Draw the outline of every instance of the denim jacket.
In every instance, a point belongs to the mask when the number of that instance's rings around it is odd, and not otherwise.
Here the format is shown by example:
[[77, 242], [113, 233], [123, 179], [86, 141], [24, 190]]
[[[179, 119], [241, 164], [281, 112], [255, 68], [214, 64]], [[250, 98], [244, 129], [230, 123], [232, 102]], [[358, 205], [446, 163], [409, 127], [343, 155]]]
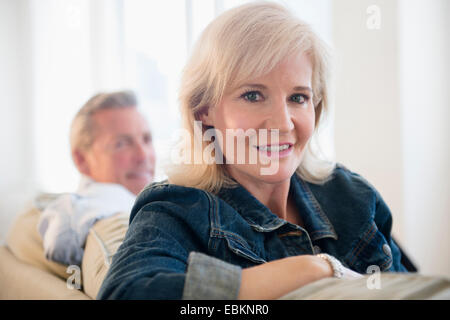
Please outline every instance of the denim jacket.
[[124, 241], [113, 258], [112, 264], [97, 296], [101, 299], [236, 299], [239, 291], [242, 269], [286, 257], [307, 254], [328, 253], [340, 260], [346, 267], [363, 274], [378, 267], [380, 271], [407, 272], [401, 261], [401, 254], [399, 248], [391, 237], [392, 216], [389, 209], [377, 191], [365, 179], [338, 164], [329, 181], [321, 185], [305, 182], [296, 173], [291, 177], [290, 191], [294, 196], [299, 213], [304, 223], [304, 228], [279, 218], [241, 186], [222, 189], [217, 195], [198, 189], [173, 185], [163, 182], [151, 184], [140, 193], [130, 215], [130, 224]]

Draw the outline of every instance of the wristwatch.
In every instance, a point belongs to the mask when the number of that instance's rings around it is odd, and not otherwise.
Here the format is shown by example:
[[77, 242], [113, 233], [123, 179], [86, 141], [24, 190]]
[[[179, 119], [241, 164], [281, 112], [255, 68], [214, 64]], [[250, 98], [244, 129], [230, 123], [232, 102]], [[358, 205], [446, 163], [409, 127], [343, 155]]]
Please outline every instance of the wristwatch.
[[342, 278], [344, 274], [344, 268], [342, 264], [339, 260], [332, 256], [327, 254], [322, 253], [315, 255], [325, 260], [329, 263], [332, 268], [333, 272], [333, 277], [338, 278]]

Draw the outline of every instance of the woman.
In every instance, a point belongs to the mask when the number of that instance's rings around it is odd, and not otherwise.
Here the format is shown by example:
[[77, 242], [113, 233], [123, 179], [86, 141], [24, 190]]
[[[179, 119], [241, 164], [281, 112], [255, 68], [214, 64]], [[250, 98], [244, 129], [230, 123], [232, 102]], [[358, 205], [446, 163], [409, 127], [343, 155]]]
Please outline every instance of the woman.
[[[252, 3], [227, 11], [210, 24], [203, 33], [184, 71], [180, 95], [184, 128], [189, 134], [188, 143], [182, 144], [180, 153], [186, 160], [168, 172], [169, 182], [150, 185], [139, 196], [131, 213], [129, 230], [124, 242], [116, 254], [99, 294], [98, 298], [147, 299], [274, 299], [304, 285], [326, 277], [358, 277], [374, 266], [383, 271], [406, 271], [400, 262], [400, 252], [390, 235], [392, 220], [390, 211], [376, 190], [361, 177], [339, 165], [321, 160], [312, 151], [311, 142], [328, 109], [328, 67], [325, 47], [309, 27], [279, 5], [268, 3]], [[211, 130], [215, 139], [204, 137]], [[256, 153], [256, 160], [249, 159]]]

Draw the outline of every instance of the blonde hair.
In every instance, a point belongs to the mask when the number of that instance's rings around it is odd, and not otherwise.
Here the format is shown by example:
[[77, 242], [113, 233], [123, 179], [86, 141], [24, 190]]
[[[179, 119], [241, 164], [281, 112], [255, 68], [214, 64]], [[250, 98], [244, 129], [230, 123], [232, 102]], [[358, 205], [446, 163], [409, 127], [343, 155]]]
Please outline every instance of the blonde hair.
[[103, 93], [99, 93], [90, 98], [77, 113], [73, 120], [71, 125], [70, 136], [71, 151], [77, 150], [86, 151], [90, 148], [95, 138], [95, 121], [92, 119], [94, 114], [101, 110], [110, 109], [117, 109], [122, 108], [137, 107], [137, 100], [135, 94], [131, 91], [116, 91], [118, 92]]
[[[199, 39], [183, 72], [179, 96], [183, 129], [191, 135], [191, 143], [178, 146], [180, 154], [192, 154], [199, 151], [194, 148], [194, 139], [202, 139], [194, 136], [194, 121], [199, 119], [199, 114], [204, 108], [217, 106], [226, 90], [246, 80], [267, 74], [289, 54], [306, 52], [310, 55], [313, 65], [312, 87], [316, 118], [314, 136], [317, 132], [318, 126], [328, 109], [328, 100], [329, 90], [328, 86], [329, 68], [327, 48], [307, 24], [297, 18], [281, 5], [268, 2], [257, 2], [240, 6], [225, 12], [208, 25]], [[170, 183], [203, 189], [214, 193], [226, 186], [231, 186], [236, 184], [227, 174], [223, 164], [191, 163], [172, 165], [166, 171]], [[335, 163], [321, 159], [308, 143], [302, 162], [296, 171], [304, 180], [314, 183], [324, 183], [333, 171]], [[207, 145], [206, 142], [199, 140], [202, 146], [201, 153]], [[208, 127], [204, 125], [201, 129], [205, 132]]]

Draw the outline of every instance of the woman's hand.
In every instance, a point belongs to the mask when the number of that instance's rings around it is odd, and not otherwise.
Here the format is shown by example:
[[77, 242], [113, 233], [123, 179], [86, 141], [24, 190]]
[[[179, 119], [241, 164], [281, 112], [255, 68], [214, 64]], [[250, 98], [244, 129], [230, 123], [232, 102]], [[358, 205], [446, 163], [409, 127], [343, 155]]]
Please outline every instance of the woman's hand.
[[330, 264], [325, 260], [319, 257], [312, 255], [303, 255], [285, 258], [242, 270], [241, 284], [238, 299], [276, 299], [284, 295], [293, 290], [320, 279], [333, 276], [333, 270]]

